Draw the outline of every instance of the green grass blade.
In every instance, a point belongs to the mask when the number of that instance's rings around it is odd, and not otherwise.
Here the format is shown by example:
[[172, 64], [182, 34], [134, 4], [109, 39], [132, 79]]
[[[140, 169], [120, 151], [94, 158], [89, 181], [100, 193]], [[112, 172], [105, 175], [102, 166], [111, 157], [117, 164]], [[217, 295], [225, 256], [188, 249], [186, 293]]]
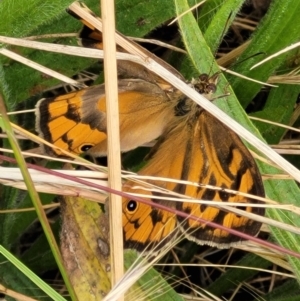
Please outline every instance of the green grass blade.
[[59, 301], [65, 301], [66, 299], [64, 298], [59, 294], [55, 291], [47, 284], [37, 276], [21, 262], [1, 245], [0, 246], [0, 253], [16, 267], [24, 274], [34, 283], [49, 296], [54, 300]]

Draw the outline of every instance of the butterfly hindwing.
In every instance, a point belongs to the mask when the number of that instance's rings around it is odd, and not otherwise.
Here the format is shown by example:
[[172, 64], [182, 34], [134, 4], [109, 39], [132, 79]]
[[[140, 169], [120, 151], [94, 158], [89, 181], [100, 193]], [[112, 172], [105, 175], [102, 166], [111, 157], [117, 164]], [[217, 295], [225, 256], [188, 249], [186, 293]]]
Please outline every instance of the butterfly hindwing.
[[[161, 247], [173, 239], [176, 233], [176, 216], [175, 214], [150, 206], [157, 201], [155, 199], [151, 199], [152, 193], [137, 189], [131, 192], [129, 187], [130, 192], [146, 194], [150, 197], [149, 201], [149, 205], [129, 199], [123, 199], [123, 231], [125, 246], [125, 248], [133, 248], [141, 251], [147, 248], [151, 249], [157, 246]], [[166, 206], [175, 204], [162, 201]], [[126, 185], [122, 191], [127, 192]]]
[[[187, 176], [182, 175], [181, 179], [201, 184], [204, 183], [222, 188], [222, 190], [214, 190], [203, 187], [180, 185], [175, 189], [180, 190], [180, 186], [183, 186], [181, 193], [183, 193], [194, 198], [211, 201], [218, 201], [226, 203], [259, 203], [256, 201], [237, 194], [227, 192], [226, 189], [260, 196], [264, 196], [264, 191], [260, 173], [252, 156], [249, 151], [237, 135], [222, 123], [210, 114], [201, 109], [199, 116], [196, 120], [194, 126], [194, 134], [192, 139], [191, 146], [186, 154], [186, 161], [191, 160], [188, 167], [183, 166], [183, 170], [188, 168]], [[231, 212], [227, 212], [217, 207], [211, 207], [207, 205], [201, 205], [193, 203], [186, 202], [177, 204], [178, 209], [187, 213], [241, 232], [252, 235], [256, 235], [260, 228], [261, 224], [243, 216]], [[225, 247], [241, 240], [241, 238], [226, 231], [222, 231], [208, 226], [204, 224], [200, 224], [190, 219], [184, 222], [179, 216], [178, 220], [183, 223], [183, 227], [190, 239], [215, 246], [223, 246]], [[247, 207], [238, 206], [239, 209], [260, 215], [264, 215], [264, 209], [253, 207]], [[202, 165], [199, 165], [198, 158], [202, 158]], [[199, 170], [199, 166], [203, 167]]]
[[[202, 109], [197, 107], [186, 116], [182, 117], [169, 128], [160, 139], [149, 161], [139, 174], [188, 181], [199, 184], [199, 186], [188, 185], [181, 183], [166, 182], [157, 180], [148, 181], [150, 183], [199, 200], [227, 202], [250, 203], [257, 203], [257, 201], [251, 200], [238, 194], [231, 194], [223, 190], [215, 190], [202, 187], [201, 184], [207, 184], [226, 189], [235, 190], [264, 197], [264, 191], [262, 181], [256, 163], [248, 150], [237, 135], [214, 117]], [[260, 228], [261, 224], [245, 217], [223, 210], [217, 207], [187, 201], [175, 203], [177, 209], [197, 217], [252, 235], [256, 235]], [[208, 226], [204, 223], [200, 223], [191, 219], [186, 220], [181, 217], [177, 217], [180, 227], [185, 233], [188, 238], [202, 244], [207, 244], [220, 247], [229, 247], [242, 239], [226, 231], [222, 231]], [[264, 209], [247, 206], [237, 208], [253, 213], [264, 215]], [[127, 191], [131, 191], [130, 186], [134, 184], [127, 183]]]

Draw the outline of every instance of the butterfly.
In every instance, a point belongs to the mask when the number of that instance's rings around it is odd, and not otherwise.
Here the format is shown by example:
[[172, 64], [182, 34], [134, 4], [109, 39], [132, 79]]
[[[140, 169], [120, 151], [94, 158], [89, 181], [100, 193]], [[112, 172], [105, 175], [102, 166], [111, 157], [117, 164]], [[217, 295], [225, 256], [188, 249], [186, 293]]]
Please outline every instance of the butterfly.
[[[174, 237], [179, 227], [188, 239], [204, 244], [220, 247], [229, 247], [239, 242], [241, 238], [226, 231], [212, 228], [205, 223], [176, 216], [176, 214], [155, 208], [154, 204], [161, 204], [250, 235], [256, 235], [262, 224], [230, 211], [225, 211], [214, 205], [215, 201], [226, 203], [242, 203], [246, 205], [240, 208], [247, 212], [264, 215], [264, 208], [251, 206], [246, 204], [260, 202], [239, 194], [229, 193], [228, 189], [264, 197], [264, 191], [262, 179], [254, 159], [239, 137], [230, 129], [167, 82], [138, 64], [126, 61], [120, 61], [117, 66], [121, 78], [118, 84], [119, 97], [121, 150], [125, 152], [158, 138], [157, 142], [149, 153], [147, 164], [139, 171], [140, 175], [168, 178], [175, 180], [188, 181], [199, 184], [195, 186], [187, 183], [156, 180], [147, 180], [148, 183], [186, 196], [186, 200], [175, 202], [158, 199], [166, 194], [156, 190], [136, 188], [136, 184], [128, 181], [123, 186], [124, 191], [130, 193], [142, 193], [148, 195], [149, 205], [140, 203], [131, 198], [123, 198], [123, 228], [125, 247], [142, 250], [147, 246], [157, 246], [162, 241], [171, 241]], [[43, 99], [38, 102], [36, 112], [36, 128], [39, 135], [56, 146], [76, 154], [87, 153], [94, 157], [106, 155], [107, 149], [105, 95], [103, 84], [53, 98]], [[102, 49], [102, 37], [100, 32], [90, 24], [81, 20], [85, 25], [79, 36], [83, 46]], [[193, 84], [195, 89], [208, 97], [214, 91], [217, 76], [202, 75]], [[165, 62], [143, 49], [145, 53], [170, 70], [178, 77], [183, 79], [182, 75]], [[59, 149], [44, 147], [46, 152], [58, 156], [64, 155]], [[208, 200], [212, 206], [192, 202], [189, 198]], [[216, 185], [220, 190], [209, 189], [200, 184]], [[72, 10], [72, 15], [80, 19]], [[125, 51], [119, 47], [118, 51]]]

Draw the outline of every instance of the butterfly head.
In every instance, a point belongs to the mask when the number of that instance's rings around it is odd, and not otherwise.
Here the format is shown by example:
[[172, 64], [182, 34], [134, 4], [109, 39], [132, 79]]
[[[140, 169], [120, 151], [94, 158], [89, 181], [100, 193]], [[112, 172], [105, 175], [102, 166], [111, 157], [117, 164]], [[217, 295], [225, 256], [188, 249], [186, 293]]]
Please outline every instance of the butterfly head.
[[216, 73], [211, 76], [205, 73], [202, 73], [197, 79], [193, 79], [192, 82], [191, 82], [195, 90], [201, 94], [209, 96], [210, 95], [216, 92], [219, 73]]

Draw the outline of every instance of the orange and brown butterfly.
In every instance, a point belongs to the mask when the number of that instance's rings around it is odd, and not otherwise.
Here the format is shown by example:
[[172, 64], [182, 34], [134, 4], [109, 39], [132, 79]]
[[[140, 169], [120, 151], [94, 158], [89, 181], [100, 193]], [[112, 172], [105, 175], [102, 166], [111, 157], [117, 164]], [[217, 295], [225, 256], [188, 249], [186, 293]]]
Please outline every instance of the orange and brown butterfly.
[[[264, 190], [262, 180], [256, 164], [249, 151], [237, 135], [217, 119], [197, 105], [165, 81], [139, 65], [128, 62], [119, 62], [118, 67], [121, 74], [132, 78], [119, 80], [119, 95], [121, 150], [127, 151], [159, 137], [158, 141], [150, 152], [147, 164], [138, 174], [143, 175], [161, 177], [198, 183], [198, 186], [157, 180], [147, 181], [151, 184], [182, 194], [189, 198], [208, 200], [228, 203], [243, 203], [248, 206], [240, 207], [247, 212], [264, 215], [264, 209], [250, 206], [250, 203], [259, 203], [259, 202], [239, 194], [228, 193], [226, 189], [264, 197]], [[242, 239], [226, 231], [212, 228], [204, 223], [178, 217], [173, 213], [154, 208], [155, 202], [251, 235], [256, 235], [262, 224], [240, 215], [222, 210], [217, 206], [210, 206], [189, 201], [174, 202], [156, 199], [164, 194], [147, 189], [134, 189], [135, 183], [126, 182], [123, 187], [124, 192], [148, 194], [149, 205], [136, 202], [132, 199], [123, 199], [123, 227], [125, 246], [142, 250], [148, 245], [154, 246], [163, 240], [167, 241], [173, 238], [179, 226], [188, 238], [199, 243], [220, 247], [229, 247]], [[99, 85], [50, 99], [42, 99], [37, 106], [37, 131], [46, 140], [63, 149], [76, 154], [86, 152], [93, 156], [101, 156], [106, 154], [106, 115], [104, 85]], [[84, 21], [85, 26], [80, 35], [83, 46], [102, 48], [101, 33]], [[216, 77], [210, 78], [203, 76], [196, 82], [195, 87], [200, 93], [209, 94], [213, 89]], [[155, 58], [180, 78], [180, 74], [160, 59]], [[201, 184], [215, 185], [222, 190], [205, 189]], [[46, 151], [55, 155], [61, 155], [60, 150], [45, 148]], [[149, 56], [154, 57], [148, 51], [144, 50]]]

